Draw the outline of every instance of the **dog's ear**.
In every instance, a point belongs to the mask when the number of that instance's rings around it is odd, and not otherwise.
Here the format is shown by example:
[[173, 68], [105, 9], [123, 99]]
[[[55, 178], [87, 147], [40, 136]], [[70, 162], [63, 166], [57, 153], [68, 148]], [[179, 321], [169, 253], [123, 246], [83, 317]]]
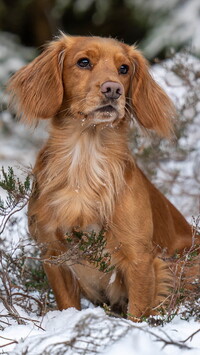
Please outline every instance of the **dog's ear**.
[[50, 43], [43, 52], [43, 53], [29, 64], [23, 67], [12, 76], [9, 82], [7, 90], [10, 95], [10, 101], [11, 105], [14, 105], [17, 112], [18, 117], [22, 118], [26, 122], [31, 123], [36, 122], [38, 118], [49, 118], [55, 115], [58, 111], [62, 103], [63, 96], [62, 73], [62, 64], [65, 50], [62, 41], [57, 40]]
[[140, 52], [134, 49], [131, 49], [131, 59], [133, 63], [134, 67], [134, 71], [132, 79], [131, 88], [131, 96], [134, 113], [135, 117], [142, 126], [148, 129], [154, 130], [162, 136], [170, 137], [173, 131], [173, 122], [176, 115], [175, 107], [170, 99], [164, 91], [154, 80], [150, 75], [149, 70], [148, 63]]

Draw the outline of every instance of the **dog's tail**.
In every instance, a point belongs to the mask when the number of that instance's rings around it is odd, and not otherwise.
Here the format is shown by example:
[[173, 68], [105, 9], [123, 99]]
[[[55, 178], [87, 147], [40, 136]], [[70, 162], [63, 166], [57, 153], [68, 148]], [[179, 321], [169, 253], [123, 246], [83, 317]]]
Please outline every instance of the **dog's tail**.
[[157, 314], [166, 309], [166, 304], [168, 304], [170, 296], [170, 291], [173, 284], [173, 278], [168, 266], [161, 258], [157, 257], [156, 257], [153, 264], [154, 268], [155, 278], [155, 293], [154, 295], [153, 314]]
[[176, 256], [171, 260], [168, 261], [168, 267], [172, 275], [173, 281], [173, 286], [172, 299], [174, 299], [173, 303], [177, 303], [181, 300], [185, 300], [189, 301], [193, 299], [194, 300], [199, 298], [200, 292], [200, 246], [197, 245], [191, 249], [186, 251], [180, 255]]
[[159, 311], [170, 312], [176, 309], [177, 306], [179, 306], [181, 301], [189, 301], [198, 297], [200, 293], [200, 246], [196, 245], [189, 250], [186, 250], [185, 253], [178, 254], [173, 257], [163, 259], [158, 257], [154, 259], [155, 285], [155, 293], [153, 309], [153, 314], [157, 314], [161, 312]]

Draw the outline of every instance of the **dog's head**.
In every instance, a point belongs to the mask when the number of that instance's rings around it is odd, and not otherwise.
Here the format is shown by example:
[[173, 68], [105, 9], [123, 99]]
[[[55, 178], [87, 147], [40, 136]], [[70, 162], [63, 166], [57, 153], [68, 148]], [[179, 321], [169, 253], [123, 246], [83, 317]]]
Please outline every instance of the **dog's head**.
[[36, 119], [54, 117], [58, 115], [64, 116], [68, 119], [74, 118], [82, 120], [87, 120], [93, 124], [113, 122], [133, 114], [142, 126], [149, 129], [153, 129], [162, 135], [169, 135], [171, 130], [171, 120], [174, 115], [174, 108], [169, 98], [149, 74], [148, 65], [141, 53], [132, 46], [127, 45], [111, 38], [67, 36], [63, 35], [57, 40], [50, 43], [41, 55], [32, 62], [18, 71], [9, 82], [8, 89], [11, 93], [11, 100], [17, 104], [18, 115], [31, 122]]

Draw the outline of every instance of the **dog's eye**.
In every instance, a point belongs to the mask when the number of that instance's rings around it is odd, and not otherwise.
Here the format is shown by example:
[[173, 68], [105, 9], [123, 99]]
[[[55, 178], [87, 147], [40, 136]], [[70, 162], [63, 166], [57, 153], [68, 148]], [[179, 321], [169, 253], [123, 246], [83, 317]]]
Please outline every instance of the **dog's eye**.
[[129, 69], [129, 66], [125, 64], [124, 64], [120, 66], [119, 71], [118, 69], [119, 74], [127, 74]]
[[87, 58], [82, 58], [77, 61], [77, 65], [82, 68], [90, 69], [92, 66], [92, 65], [89, 59]]

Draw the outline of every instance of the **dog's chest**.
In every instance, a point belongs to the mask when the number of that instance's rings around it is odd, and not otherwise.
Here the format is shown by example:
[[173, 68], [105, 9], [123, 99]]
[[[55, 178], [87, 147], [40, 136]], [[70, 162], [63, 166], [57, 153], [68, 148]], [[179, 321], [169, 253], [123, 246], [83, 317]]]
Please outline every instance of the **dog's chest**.
[[54, 214], [58, 220], [59, 225], [64, 224], [65, 227], [71, 227], [75, 226], [86, 227], [91, 224], [96, 223], [102, 225], [109, 222], [112, 218], [115, 202], [124, 182], [124, 171], [123, 162], [121, 163], [117, 160], [111, 158], [106, 148], [94, 140], [89, 142], [79, 141], [70, 148], [65, 155], [63, 154], [57, 157], [57, 161], [60, 161], [59, 172], [54, 179], [59, 181], [56, 189], [54, 186], [54, 191], [50, 192], [51, 198], [51, 205], [54, 209]]

